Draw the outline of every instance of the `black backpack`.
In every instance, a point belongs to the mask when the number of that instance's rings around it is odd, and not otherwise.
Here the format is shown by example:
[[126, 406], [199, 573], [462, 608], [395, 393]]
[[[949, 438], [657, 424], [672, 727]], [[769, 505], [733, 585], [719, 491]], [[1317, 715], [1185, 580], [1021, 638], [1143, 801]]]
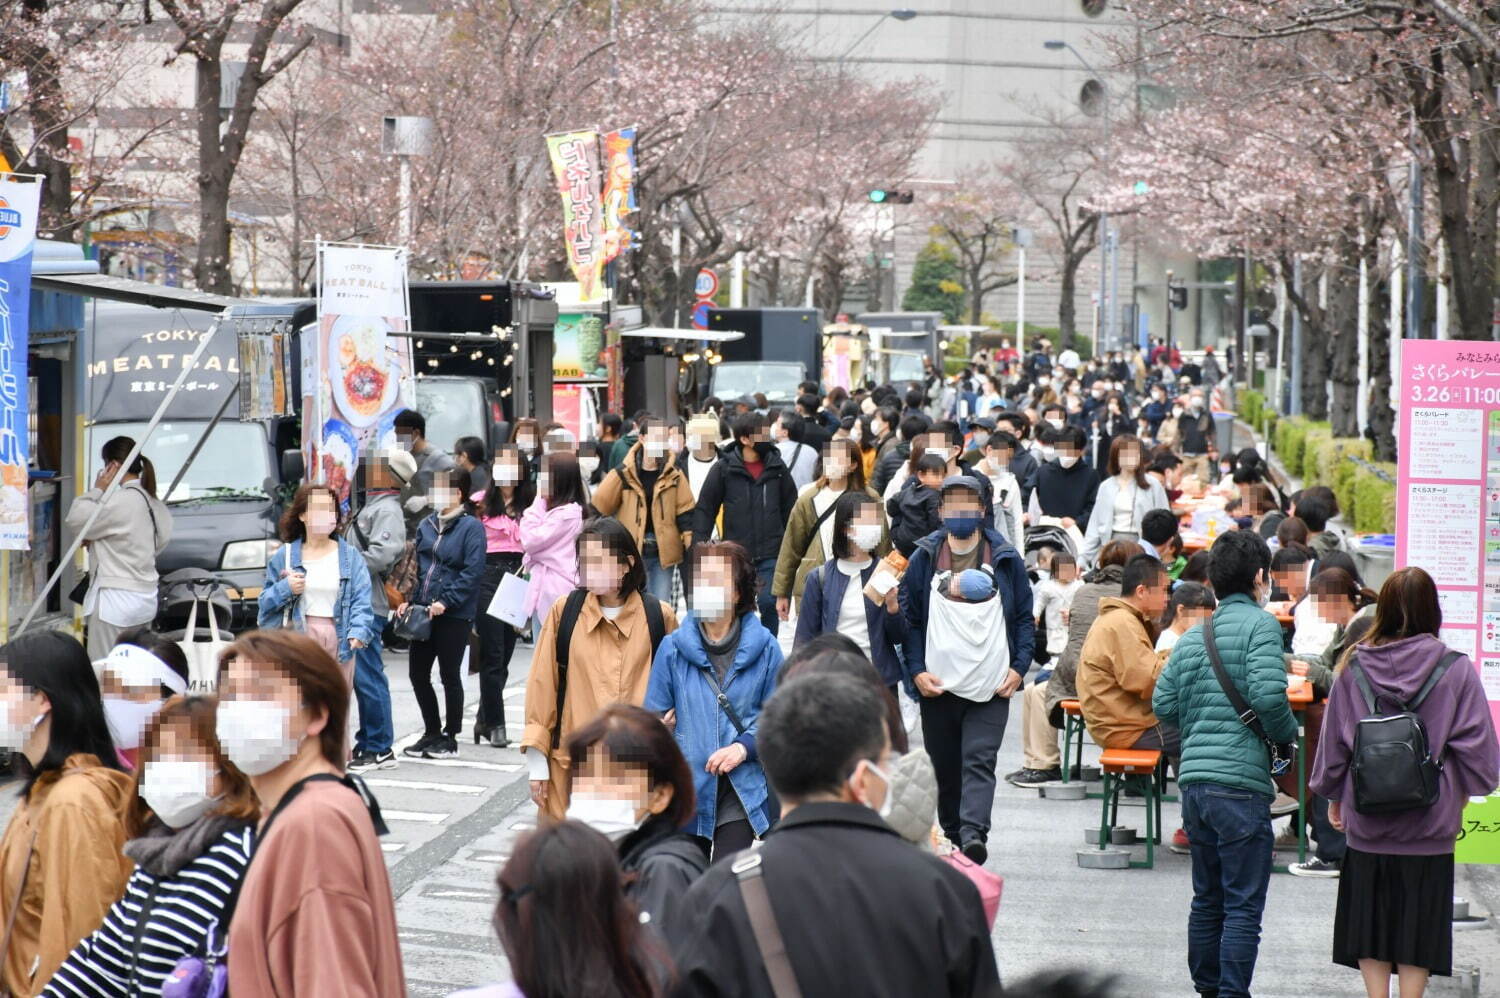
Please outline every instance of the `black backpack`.
[[[1402, 703], [1384, 693], [1375, 693], [1355, 654], [1351, 656], [1348, 666], [1370, 713], [1357, 722], [1351, 766], [1354, 788], [1354, 809], [1361, 814], [1384, 814], [1429, 807], [1439, 796], [1440, 761], [1432, 757], [1425, 724], [1416, 712], [1445, 672], [1461, 654], [1450, 650], [1440, 660], [1410, 703]], [[1394, 713], [1384, 713], [1379, 706], [1381, 699], [1393, 703], [1401, 709]]]
[[[556, 636], [555, 657], [558, 673], [556, 702], [557, 706], [557, 724], [552, 733], [552, 747], [555, 751], [560, 747], [563, 709], [566, 696], [572, 636], [588, 591], [579, 587], [568, 594]], [[641, 594], [653, 659], [665, 635], [665, 623], [661, 602], [645, 591]]]

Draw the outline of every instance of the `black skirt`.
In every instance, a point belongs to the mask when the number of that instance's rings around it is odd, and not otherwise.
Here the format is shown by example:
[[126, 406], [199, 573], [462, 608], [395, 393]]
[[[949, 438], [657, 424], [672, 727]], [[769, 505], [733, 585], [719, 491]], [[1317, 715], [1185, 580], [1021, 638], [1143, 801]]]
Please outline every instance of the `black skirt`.
[[1361, 959], [1425, 968], [1434, 975], [1450, 976], [1452, 959], [1452, 905], [1454, 874], [1454, 855], [1410, 856], [1362, 852], [1351, 847], [1343, 858], [1333, 936], [1333, 962], [1355, 968]]

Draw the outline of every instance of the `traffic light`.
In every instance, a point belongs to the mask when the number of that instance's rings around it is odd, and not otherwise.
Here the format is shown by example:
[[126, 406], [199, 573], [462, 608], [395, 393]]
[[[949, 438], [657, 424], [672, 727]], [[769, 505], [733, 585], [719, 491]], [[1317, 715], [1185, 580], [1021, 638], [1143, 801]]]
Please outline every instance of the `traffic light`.
[[914, 196], [912, 191], [905, 191], [883, 188], [869, 190], [868, 197], [870, 202], [877, 204], [909, 204], [913, 202]]
[[1169, 300], [1172, 308], [1176, 310], [1185, 310], [1188, 306], [1188, 291], [1187, 287], [1173, 286], [1169, 288]]

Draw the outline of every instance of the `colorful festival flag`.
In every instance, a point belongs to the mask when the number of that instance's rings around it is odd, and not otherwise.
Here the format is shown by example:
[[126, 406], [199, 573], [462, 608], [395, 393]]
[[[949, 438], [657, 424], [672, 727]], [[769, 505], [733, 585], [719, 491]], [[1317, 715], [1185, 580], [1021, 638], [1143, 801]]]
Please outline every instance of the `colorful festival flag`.
[[628, 226], [626, 216], [634, 213], [637, 208], [635, 181], [636, 169], [635, 145], [636, 127], [631, 126], [603, 134], [603, 141], [605, 169], [603, 195], [604, 217], [604, 259], [607, 264], [634, 247], [635, 231]]
[[602, 297], [601, 280], [605, 262], [603, 216], [599, 152], [600, 137], [596, 129], [545, 135], [549, 154], [563, 206], [565, 243], [571, 268], [580, 285], [580, 299], [585, 302], [597, 301]]

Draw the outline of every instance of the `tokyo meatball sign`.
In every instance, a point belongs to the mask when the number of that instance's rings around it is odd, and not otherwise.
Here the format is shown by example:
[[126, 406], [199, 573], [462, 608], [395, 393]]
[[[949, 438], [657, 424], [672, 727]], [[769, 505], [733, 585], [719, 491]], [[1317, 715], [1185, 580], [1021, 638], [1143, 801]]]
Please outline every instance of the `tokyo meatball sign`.
[[387, 335], [408, 330], [407, 252], [403, 248], [320, 243], [318, 247], [319, 283], [319, 317], [312, 356], [316, 358], [312, 377], [304, 379], [304, 392], [317, 392], [304, 400], [304, 412], [311, 412], [318, 432], [310, 435], [309, 478], [331, 485], [346, 504], [361, 454], [370, 445], [389, 446], [390, 420], [410, 399], [410, 350], [405, 340]]

